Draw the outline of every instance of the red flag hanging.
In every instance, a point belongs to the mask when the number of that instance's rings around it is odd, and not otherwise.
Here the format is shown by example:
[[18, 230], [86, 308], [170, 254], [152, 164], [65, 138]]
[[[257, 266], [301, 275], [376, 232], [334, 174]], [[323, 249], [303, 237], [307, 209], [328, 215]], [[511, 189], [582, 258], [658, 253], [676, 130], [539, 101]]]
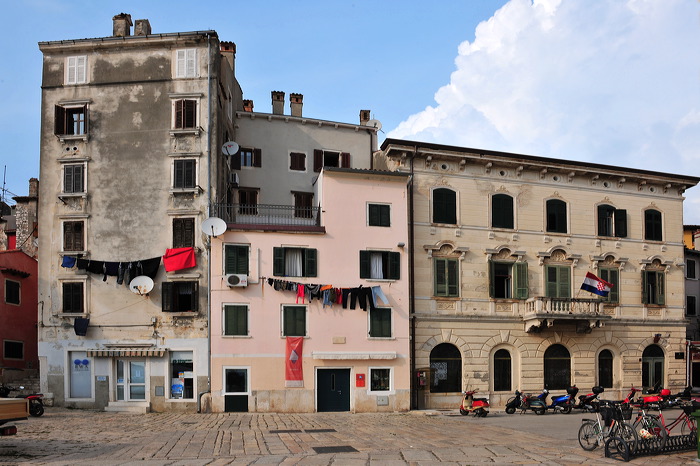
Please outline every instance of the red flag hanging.
[[285, 371], [285, 387], [303, 387], [303, 367], [302, 363], [303, 337], [286, 337]]

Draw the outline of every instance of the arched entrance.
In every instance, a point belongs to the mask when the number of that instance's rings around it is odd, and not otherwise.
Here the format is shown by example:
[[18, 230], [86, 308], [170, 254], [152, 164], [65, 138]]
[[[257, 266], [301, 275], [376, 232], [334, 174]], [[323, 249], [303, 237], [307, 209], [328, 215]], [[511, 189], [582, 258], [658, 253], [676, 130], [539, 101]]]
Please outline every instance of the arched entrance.
[[570, 386], [571, 374], [571, 361], [570, 354], [567, 348], [560, 344], [555, 344], [548, 347], [544, 354], [544, 386], [550, 390], [557, 389], [565, 389]]
[[642, 355], [642, 386], [645, 388], [650, 388], [655, 387], [659, 388], [663, 386], [664, 380], [664, 363], [665, 359], [663, 349], [657, 345], [653, 344], [646, 347]]
[[458, 348], [451, 344], [447, 343], [440, 343], [431, 350], [430, 357], [430, 364], [433, 374], [430, 389], [430, 393], [439, 393], [462, 392], [462, 363], [461, 354]]

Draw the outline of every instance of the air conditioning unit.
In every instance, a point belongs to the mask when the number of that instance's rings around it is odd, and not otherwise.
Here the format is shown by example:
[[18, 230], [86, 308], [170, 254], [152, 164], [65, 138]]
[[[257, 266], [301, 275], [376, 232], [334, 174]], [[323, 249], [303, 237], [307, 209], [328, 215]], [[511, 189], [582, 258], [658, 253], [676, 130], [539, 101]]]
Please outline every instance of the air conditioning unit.
[[230, 173], [229, 176], [229, 184], [233, 187], [238, 187], [240, 181], [239, 180], [239, 175], [236, 173]]
[[229, 274], [225, 276], [226, 282], [229, 287], [246, 287], [247, 285], [248, 279], [247, 275], [243, 274]]

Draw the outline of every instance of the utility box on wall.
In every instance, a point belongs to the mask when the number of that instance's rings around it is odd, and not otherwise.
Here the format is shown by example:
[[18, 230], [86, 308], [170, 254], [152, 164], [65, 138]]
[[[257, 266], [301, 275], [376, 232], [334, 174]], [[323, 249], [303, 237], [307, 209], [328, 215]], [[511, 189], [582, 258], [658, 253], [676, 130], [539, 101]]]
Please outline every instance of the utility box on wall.
[[360, 388], [364, 388], [365, 386], [365, 374], [356, 374], [356, 387]]

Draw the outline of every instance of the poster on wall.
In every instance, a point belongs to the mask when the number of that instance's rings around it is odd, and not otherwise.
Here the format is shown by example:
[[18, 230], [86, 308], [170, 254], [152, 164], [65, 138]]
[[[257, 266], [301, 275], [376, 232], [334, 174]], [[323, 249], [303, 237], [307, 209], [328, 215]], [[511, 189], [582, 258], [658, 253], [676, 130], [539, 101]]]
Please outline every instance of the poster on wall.
[[285, 370], [285, 387], [303, 387], [303, 370], [302, 361], [303, 337], [286, 337]]

